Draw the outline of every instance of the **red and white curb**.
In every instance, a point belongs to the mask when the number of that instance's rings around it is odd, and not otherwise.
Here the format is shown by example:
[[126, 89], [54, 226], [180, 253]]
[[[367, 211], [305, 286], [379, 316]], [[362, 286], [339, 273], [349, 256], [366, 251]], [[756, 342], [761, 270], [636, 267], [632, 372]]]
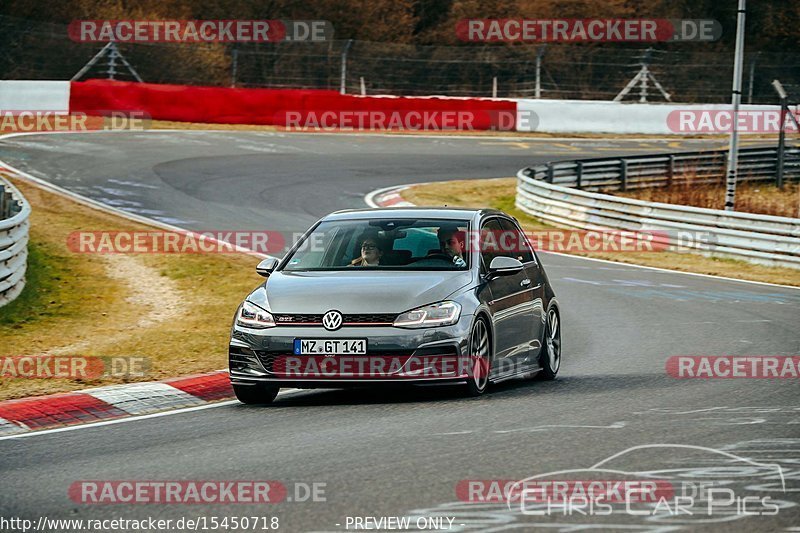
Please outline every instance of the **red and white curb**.
[[408, 186], [394, 186], [373, 191], [364, 197], [364, 202], [371, 207], [413, 207], [416, 205], [403, 199], [400, 194], [403, 190], [408, 189]]
[[383, 207], [394, 207], [409, 206], [413, 206], [414, 204], [404, 200], [399, 193], [395, 192], [396, 193], [391, 193], [377, 199], [377, 202]]
[[148, 382], [108, 386], [52, 395], [11, 400], [0, 402], [0, 436], [86, 423], [102, 421], [202, 405], [212, 402], [234, 398], [227, 371], [219, 371], [211, 373], [170, 379], [158, 382]]
[[374, 191], [365, 196], [364, 201], [371, 207], [414, 207], [414, 204], [403, 199], [400, 193], [404, 190], [408, 188], [408, 186], [394, 186]]

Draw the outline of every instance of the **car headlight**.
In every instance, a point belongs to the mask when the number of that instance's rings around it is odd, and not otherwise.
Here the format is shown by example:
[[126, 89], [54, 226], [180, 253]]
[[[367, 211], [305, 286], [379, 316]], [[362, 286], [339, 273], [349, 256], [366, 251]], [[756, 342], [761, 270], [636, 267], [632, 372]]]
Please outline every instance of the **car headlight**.
[[247, 301], [244, 301], [237, 314], [235, 322], [237, 326], [253, 329], [263, 329], [275, 326], [274, 318], [271, 313]]
[[445, 301], [415, 309], [401, 314], [396, 319], [393, 325], [397, 327], [408, 328], [422, 328], [451, 325], [456, 323], [460, 317], [461, 308], [460, 304], [450, 301]]

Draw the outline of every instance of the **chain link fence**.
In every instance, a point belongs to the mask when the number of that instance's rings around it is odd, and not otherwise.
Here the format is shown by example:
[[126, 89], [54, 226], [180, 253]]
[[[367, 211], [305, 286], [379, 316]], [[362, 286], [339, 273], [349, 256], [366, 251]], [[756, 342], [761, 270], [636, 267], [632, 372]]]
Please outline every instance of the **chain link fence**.
[[[223, 86], [340, 89], [344, 69], [344, 85], [347, 93], [361, 93], [362, 85], [367, 94], [474, 96], [492, 96], [495, 86], [498, 97], [536, 97], [537, 91], [542, 98], [612, 100], [640, 70], [643, 60], [674, 102], [729, 103], [733, 61], [732, 50], [716, 50], [707, 43], [658, 44], [651, 47], [617, 43], [525, 45], [483, 44], [466, 43], [461, 46], [422, 46], [360, 41], [333, 40], [319, 43], [158, 44], [152, 43], [118, 44], [118, 50], [146, 82]], [[76, 43], [67, 38], [67, 26], [5, 16], [0, 18], [0, 71], [3, 79], [70, 79], [103, 48], [103, 43]], [[749, 51], [745, 58], [743, 103], [776, 103], [776, 96], [770, 84], [776, 78], [784, 82], [794, 102], [800, 97], [800, 56], [792, 49], [781, 53]], [[83, 77], [133, 80], [133, 75], [119, 62], [102, 58]], [[648, 102], [664, 101], [661, 94], [650, 85], [647, 95]], [[626, 98], [638, 101], [641, 93], [638, 86]]]

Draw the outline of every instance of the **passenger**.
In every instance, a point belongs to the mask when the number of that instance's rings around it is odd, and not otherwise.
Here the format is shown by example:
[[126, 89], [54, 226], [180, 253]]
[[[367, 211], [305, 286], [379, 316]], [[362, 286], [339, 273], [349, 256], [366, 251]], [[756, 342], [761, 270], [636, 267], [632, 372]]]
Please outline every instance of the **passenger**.
[[459, 230], [455, 227], [451, 227], [443, 226], [438, 229], [437, 234], [441, 249], [441, 253], [447, 255], [452, 261], [455, 266], [460, 267], [465, 267], [466, 265], [463, 255], [465, 249], [464, 232]]
[[380, 266], [380, 261], [384, 253], [382, 248], [379, 244], [378, 239], [370, 237], [368, 237], [363, 240], [361, 247], [361, 255], [352, 261], [349, 266]]

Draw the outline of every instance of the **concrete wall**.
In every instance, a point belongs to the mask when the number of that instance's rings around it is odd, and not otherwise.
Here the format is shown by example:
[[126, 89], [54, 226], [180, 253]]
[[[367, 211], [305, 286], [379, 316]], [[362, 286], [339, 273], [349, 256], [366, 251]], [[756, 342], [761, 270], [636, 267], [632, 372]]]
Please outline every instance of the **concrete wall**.
[[[669, 113], [687, 110], [716, 112], [730, 110], [730, 104], [655, 104], [624, 103], [608, 101], [525, 99], [517, 99], [517, 130], [556, 133], [609, 133], [632, 134], [680, 134], [719, 133], [719, 132], [680, 132], [671, 130], [670, 125], [677, 126], [677, 115]], [[743, 105], [740, 111], [766, 111], [779, 112], [779, 106]]]
[[67, 81], [38, 81], [16, 80], [2, 80], [0, 84], [0, 111], [6, 112], [11, 111], [49, 111], [67, 113], [69, 109], [70, 90], [71, 82]]

